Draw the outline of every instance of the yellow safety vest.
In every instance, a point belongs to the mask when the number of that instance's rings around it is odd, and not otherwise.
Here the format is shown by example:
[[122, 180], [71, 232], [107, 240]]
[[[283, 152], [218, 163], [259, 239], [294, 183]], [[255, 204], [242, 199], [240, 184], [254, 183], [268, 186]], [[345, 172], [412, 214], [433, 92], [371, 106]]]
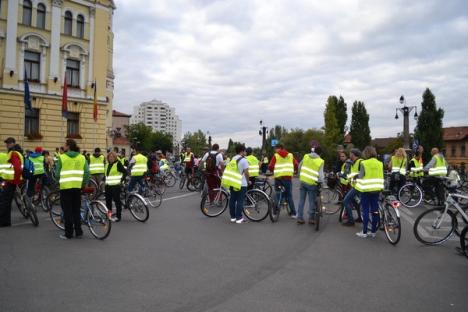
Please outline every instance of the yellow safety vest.
[[170, 168], [169, 163], [167, 159], [162, 159], [161, 162], [162, 160], [163, 164], [160, 168], [160, 170], [169, 170]]
[[354, 187], [355, 187], [356, 182], [353, 178], [359, 174], [360, 169], [360, 165], [362, 161], [362, 159], [358, 158], [360, 159], [356, 159], [354, 163], [352, 164], [350, 172], [347, 176], [348, 180], [351, 182], [351, 186]]
[[349, 183], [348, 179], [345, 176], [344, 178], [345, 174], [345, 167], [346, 163], [347, 162], [343, 163], [341, 167], [341, 171], [340, 174], [341, 172], [340, 183], [343, 185], [348, 185]]
[[249, 166], [249, 170], [248, 170], [250, 178], [251, 177], [255, 177], [259, 176], [259, 160], [253, 155], [248, 155], [250, 156], [246, 156]]
[[242, 185], [242, 174], [239, 173], [239, 170], [237, 164], [237, 160], [231, 160], [226, 167], [223, 173], [221, 183], [224, 187], [228, 188], [231, 187], [236, 191], [240, 190]]
[[312, 158], [309, 154], [306, 154], [303, 159], [301, 168], [300, 173], [300, 181], [311, 185], [317, 185], [319, 177], [319, 173], [320, 167], [324, 165], [324, 161], [321, 157], [316, 158]]
[[383, 165], [380, 161], [375, 158], [370, 158], [361, 162], [361, 164], [364, 168], [364, 176], [358, 179], [357, 180], [355, 188], [360, 192], [373, 192], [380, 191], [384, 189], [384, 182]]
[[[14, 180], [14, 176], [15, 172], [14, 173], [14, 168], [10, 161], [11, 159], [12, 154], [15, 153], [19, 156], [21, 163], [21, 168], [23, 168], [24, 164], [24, 158], [22, 154], [16, 151], [10, 151], [7, 155], [7, 162], [9, 166], [3, 170], [3, 176], [4, 180], [6, 180], [10, 181]], [[22, 174], [20, 176], [20, 180], [22, 180], [23, 179]]]
[[142, 176], [145, 174], [148, 169], [148, 162], [147, 157], [144, 156], [140, 154], [136, 154], [135, 156], [134, 154], [135, 163], [133, 166], [131, 170], [131, 176]]
[[[123, 175], [121, 172], [119, 172], [117, 168], [117, 166], [118, 168], [117, 161], [110, 165], [111, 167], [109, 171], [109, 173], [106, 177], [105, 184], [110, 186], [119, 185], [121, 184], [121, 180]], [[107, 175], [107, 173], [109, 164], [106, 164], [105, 171]]]
[[98, 157], [93, 156], [95, 155], [91, 155], [90, 158], [90, 164], [89, 166], [90, 174], [103, 174], [104, 172], [105, 167], [104, 162], [104, 157], [105, 156], [101, 155]]
[[275, 153], [276, 163], [275, 161], [274, 172], [274, 177], [277, 178], [281, 177], [286, 176], [292, 177], [294, 173], [294, 163], [293, 156], [290, 152], [286, 157], [282, 157], [277, 153]]
[[399, 173], [403, 175], [406, 175], [406, 165], [407, 161], [406, 158], [402, 159], [395, 156], [392, 156], [391, 158], [392, 168], [391, 172], [394, 173]]
[[61, 190], [70, 189], [81, 188], [83, 183], [84, 169], [86, 161], [85, 157], [79, 153], [76, 157], [70, 157], [64, 153], [59, 156], [61, 163], [60, 177], [59, 180]]
[[435, 155], [434, 157], [436, 161], [434, 167], [429, 169], [429, 175], [432, 176], [446, 176], [447, 174], [447, 169], [446, 162], [444, 158], [438, 155]]
[[193, 154], [192, 152], [188, 153], [184, 153], [184, 162], [190, 162]]
[[4, 179], [4, 176], [7, 171], [11, 166], [12, 165], [8, 163], [8, 155], [9, 154], [1, 152], [3, 153], [0, 153], [0, 178], [3, 179]]
[[37, 175], [44, 174], [44, 156], [40, 155], [41, 156], [34, 157], [30, 156], [30, 160], [33, 162], [34, 166], [34, 175]]
[[268, 162], [268, 158], [266, 157], [263, 158], [263, 163], [266, 164], [270, 163]]
[[423, 166], [422, 162], [419, 162], [419, 160], [415, 158], [413, 158], [410, 160], [414, 163], [414, 167], [411, 168], [410, 173], [410, 177], [422, 177], [424, 174], [423, 170]]

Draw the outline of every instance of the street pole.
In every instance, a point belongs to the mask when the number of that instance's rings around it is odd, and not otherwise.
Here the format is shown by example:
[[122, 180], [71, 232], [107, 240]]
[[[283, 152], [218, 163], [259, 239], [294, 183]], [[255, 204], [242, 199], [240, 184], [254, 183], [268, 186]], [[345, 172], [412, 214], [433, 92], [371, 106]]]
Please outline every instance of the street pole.
[[410, 145], [409, 120], [409, 115], [411, 111], [415, 110], [414, 117], [416, 121], [418, 117], [417, 111], [417, 107], [415, 106], [407, 106], [406, 103], [405, 99], [403, 95], [401, 95], [399, 102], [404, 106], [400, 108], [396, 108], [396, 112], [395, 119], [398, 119], [398, 111], [400, 111], [403, 115], [403, 148], [406, 150], [410, 149]]
[[211, 150], [212, 144], [212, 139], [211, 134], [208, 138], [209, 149]]
[[262, 137], [262, 143], [261, 152], [262, 156], [264, 156], [266, 151], [266, 141], [267, 127], [264, 125], [262, 120], [260, 120], [259, 125], [260, 123], [260, 128], [259, 135], [263, 136]]

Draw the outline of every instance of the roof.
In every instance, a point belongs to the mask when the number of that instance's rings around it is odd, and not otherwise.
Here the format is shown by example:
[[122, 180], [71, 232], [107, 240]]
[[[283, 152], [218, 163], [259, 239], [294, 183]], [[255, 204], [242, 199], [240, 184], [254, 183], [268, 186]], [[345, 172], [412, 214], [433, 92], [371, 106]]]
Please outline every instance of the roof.
[[112, 111], [112, 116], [115, 117], [125, 117], [129, 118], [132, 116], [115, 110]]
[[393, 142], [398, 138], [394, 137], [389, 137], [387, 138], [378, 138], [372, 139], [371, 144], [378, 147], [382, 147], [382, 148], [387, 146]]
[[466, 127], [453, 127], [443, 128], [443, 140], [446, 141], [457, 141], [465, 139], [468, 135], [468, 126], [464, 126]]
[[130, 143], [128, 139], [124, 137], [115, 137], [113, 140], [113, 145], [130, 145]]

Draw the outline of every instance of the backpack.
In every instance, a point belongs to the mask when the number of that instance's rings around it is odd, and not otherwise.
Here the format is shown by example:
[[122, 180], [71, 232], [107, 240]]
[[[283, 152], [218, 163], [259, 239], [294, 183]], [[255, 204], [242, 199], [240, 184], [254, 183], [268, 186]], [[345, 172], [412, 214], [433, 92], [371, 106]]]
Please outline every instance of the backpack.
[[29, 158], [25, 158], [24, 160], [23, 169], [22, 175], [24, 179], [29, 179], [33, 177], [34, 173], [34, 164]]
[[214, 154], [210, 152], [205, 162], [205, 167], [207, 172], [215, 172], [217, 169], [216, 162], [217, 164], [216, 158], [219, 153]]

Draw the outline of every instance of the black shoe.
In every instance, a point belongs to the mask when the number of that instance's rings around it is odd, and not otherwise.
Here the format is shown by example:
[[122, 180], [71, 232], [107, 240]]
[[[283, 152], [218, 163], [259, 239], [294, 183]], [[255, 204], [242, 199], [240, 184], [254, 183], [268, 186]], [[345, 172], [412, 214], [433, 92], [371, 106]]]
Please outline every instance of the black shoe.
[[341, 224], [344, 226], [346, 226], [350, 227], [355, 226], [355, 223], [351, 222], [346, 222]]
[[69, 237], [63, 234], [62, 234], [58, 236], [60, 237], [59, 238], [64, 240], [68, 240], [72, 238], [70, 237]]
[[358, 218], [354, 220], [356, 221], [354, 222], [358, 223], [362, 223], [362, 219], [360, 218]]
[[83, 234], [79, 234], [81, 235], [75, 235], [75, 238], [78, 239], [82, 239], [83, 238]]

